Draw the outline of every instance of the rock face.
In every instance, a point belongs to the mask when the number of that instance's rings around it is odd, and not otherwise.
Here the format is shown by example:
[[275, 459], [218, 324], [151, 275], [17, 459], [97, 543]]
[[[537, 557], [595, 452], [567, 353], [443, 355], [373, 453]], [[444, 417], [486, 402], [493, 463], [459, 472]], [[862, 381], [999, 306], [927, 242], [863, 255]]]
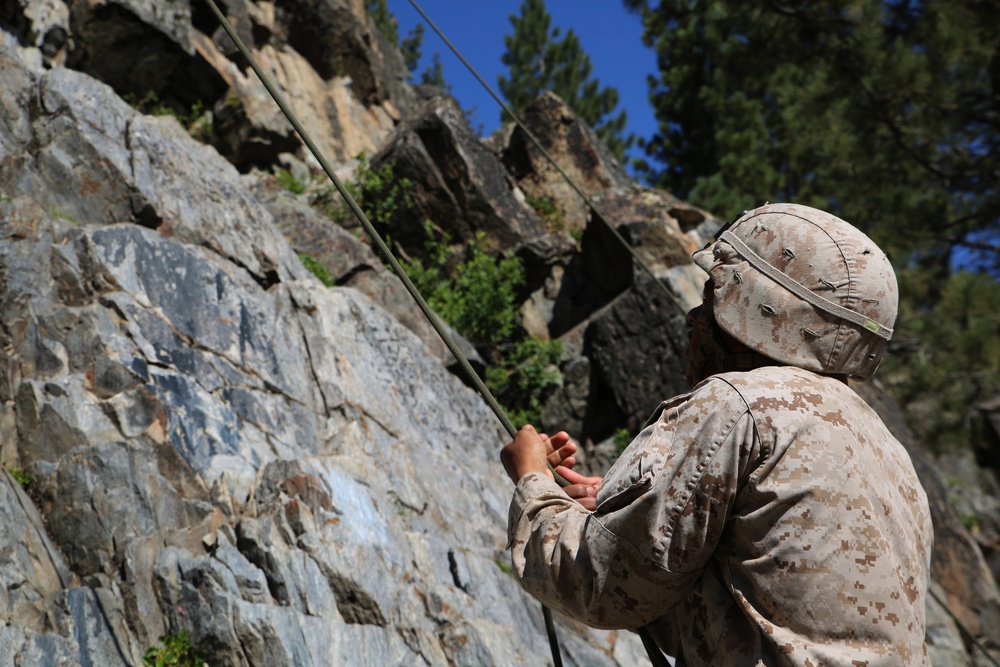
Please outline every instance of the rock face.
[[[504, 435], [480, 399], [440, 365], [420, 340], [362, 294], [350, 288], [325, 289], [303, 269], [266, 208], [249, 194], [232, 165], [182, 132], [174, 120], [138, 116], [104, 85], [71, 70], [35, 71], [23, 64], [7, 35], [2, 46], [3, 95], [0, 272], [4, 461], [32, 476], [33, 503], [6, 473], [0, 483], [8, 566], [4, 570], [0, 663], [135, 665], [160, 636], [185, 630], [213, 665], [433, 664], [540, 664], [548, 654], [538, 605], [525, 598], [504, 569], [503, 531], [509, 488], [494, 460]], [[575, 664], [601, 662], [631, 636], [564, 629]]]
[[[550, 659], [539, 606], [506, 574], [505, 529], [510, 487], [496, 459], [506, 435], [480, 398], [449, 371], [445, 348], [368, 246], [262, 172], [279, 163], [307, 176], [313, 162], [202, 3], [125, 0], [16, 0], [0, 8], [0, 549], [0, 664], [136, 665], [161, 637], [185, 631], [211, 665], [544, 664]], [[665, 193], [638, 187], [560, 100], [544, 94], [525, 115], [531, 131], [583, 186], [597, 209], [590, 212], [518, 129], [479, 141], [452, 100], [435, 94], [421, 101], [405, 82], [400, 54], [367, 20], [361, 0], [225, 2], [228, 18], [276, 79], [326, 155], [344, 170], [361, 150], [410, 181], [414, 205], [387, 229], [405, 250], [418, 253], [427, 218], [459, 244], [481, 237], [489, 253], [521, 256], [527, 272], [521, 323], [526, 333], [563, 342], [562, 383], [544, 405], [543, 427], [566, 428], [585, 445], [582, 457], [598, 471], [614, 455], [610, 437], [620, 429], [635, 431], [660, 400], [683, 391], [684, 312], [699, 301], [703, 276], [688, 257], [721, 222]], [[980, 549], [954, 508], [936, 467], [965, 481], [966, 462], [932, 463], [917, 447], [886, 394], [872, 384], [859, 389], [909, 448], [932, 502], [936, 532], [928, 640], [935, 665], [983, 665], [976, 643], [998, 649], [1000, 596]], [[555, 614], [564, 660], [567, 665], [634, 665], [646, 660], [633, 634], [589, 630]], [[143, 116], [121, 98], [152, 91], [181, 118]], [[200, 100], [214, 135], [194, 141], [187, 109]], [[325, 288], [302, 266], [298, 252], [323, 262], [334, 286]], [[641, 271], [609, 231], [609, 224], [636, 250], [666, 291]], [[986, 492], [974, 507], [993, 507]]]

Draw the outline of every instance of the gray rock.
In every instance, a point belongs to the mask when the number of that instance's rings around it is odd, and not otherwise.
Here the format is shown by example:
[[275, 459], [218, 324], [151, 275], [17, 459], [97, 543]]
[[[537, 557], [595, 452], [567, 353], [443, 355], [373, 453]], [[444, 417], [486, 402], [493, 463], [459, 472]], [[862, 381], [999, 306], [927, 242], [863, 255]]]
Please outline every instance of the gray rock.
[[545, 234], [546, 230], [538, 216], [515, 196], [514, 186], [495, 157], [480, 144], [455, 102], [445, 97], [436, 97], [427, 101], [419, 114], [399, 126], [371, 161], [373, 168], [391, 163], [395, 179], [408, 178], [413, 184], [409, 191], [414, 205], [408, 210], [399, 212], [390, 227], [380, 231], [388, 234], [412, 256], [422, 255], [425, 238], [423, 223], [429, 220], [456, 241], [474, 241], [478, 232], [482, 232], [487, 249], [494, 253], [503, 248], [515, 248]]
[[5, 621], [17, 621], [20, 627], [40, 632], [47, 629], [47, 602], [72, 582], [72, 574], [46, 533], [43, 522], [31, 500], [17, 482], [5, 471], [0, 476], [0, 510], [2, 517], [0, 524], [0, 542], [4, 545], [0, 577], [3, 585], [0, 594], [0, 613]]
[[[540, 95], [520, 113], [522, 122], [548, 154], [589, 198], [608, 189], [625, 189], [631, 187], [632, 181], [621, 166], [595, 134], [557, 95], [547, 91]], [[564, 230], [584, 230], [589, 214], [583, 199], [558, 171], [554, 169], [545, 155], [531, 140], [520, 126], [509, 124], [495, 135], [489, 143], [523, 191], [530, 197], [550, 200], [557, 212], [558, 226]]]
[[45, 62], [49, 66], [62, 64], [65, 58], [65, 48], [70, 34], [68, 6], [60, 0], [17, 0], [17, 2], [9, 2], [0, 17], [6, 25], [13, 26], [17, 32], [21, 42], [38, 48]]
[[126, 666], [141, 660], [141, 651], [128, 631], [119, 594], [107, 589], [82, 588], [74, 585], [76, 577], [46, 533], [45, 526], [33, 503], [13, 478], [5, 472], [0, 474], [0, 542], [4, 545], [0, 577], [3, 591], [0, 595], [0, 615], [6, 626], [0, 634], [0, 662], [7, 664], [50, 665], [58, 664]]
[[688, 390], [683, 379], [686, 366], [685, 352], [687, 348], [685, 313], [649, 279], [639, 279], [634, 287], [626, 292], [610, 306], [592, 319], [589, 332], [592, 349], [591, 360], [596, 366], [601, 380], [611, 391], [617, 404], [626, 416], [626, 428], [635, 434], [661, 401]]
[[58, 615], [56, 626], [62, 636], [71, 639], [70, 645], [75, 651], [71, 663], [85, 667], [107, 666], [112, 667], [128, 667], [142, 660], [143, 647], [135, 644], [134, 639], [129, 633], [118, 593], [108, 588], [84, 588], [74, 587], [65, 591], [60, 602], [62, 613]]
[[[14, 121], [12, 139], [25, 148], [7, 160], [17, 160], [17, 168], [0, 172], [0, 189], [10, 198], [26, 197], [25, 214], [41, 209], [74, 225], [133, 221], [196, 245], [203, 245], [229, 258], [265, 285], [305, 276], [305, 270], [277, 234], [265, 209], [242, 188], [237, 171], [210, 148], [193, 140], [173, 119], [138, 115], [109, 88], [72, 70], [56, 69], [35, 78], [20, 62], [11, 50], [0, 51], [0, 58], [21, 75], [9, 77], [21, 90], [9, 93], [14, 99], [42, 98], [41, 112], [28, 128], [23, 121]], [[199, 174], [198, 179], [176, 179], [181, 174]]]
[[6, 625], [0, 629], [0, 660], [5, 664], [14, 665], [18, 663], [28, 665], [71, 665], [78, 656], [74, 655], [72, 645], [65, 638], [49, 633], [42, 633], [24, 629], [18, 625]]

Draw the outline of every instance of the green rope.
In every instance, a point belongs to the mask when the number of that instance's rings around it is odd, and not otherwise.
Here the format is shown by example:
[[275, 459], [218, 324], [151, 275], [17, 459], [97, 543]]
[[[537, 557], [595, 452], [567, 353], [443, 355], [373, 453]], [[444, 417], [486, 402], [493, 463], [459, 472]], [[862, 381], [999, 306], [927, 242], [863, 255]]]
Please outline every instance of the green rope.
[[[516, 436], [517, 430], [503, 409], [475, 371], [437, 315], [433, 312], [358, 204], [287, 104], [269, 76], [259, 65], [248, 48], [237, 34], [213, 0], [206, 0], [213, 12], [274, 100], [333, 183], [382, 255], [458, 362], [468, 378], [487, 403], [512, 438]], [[563, 667], [550, 610], [543, 605], [542, 609], [555, 667]], [[564, 486], [568, 485], [565, 479], [552, 471], [557, 482]]]
[[259, 65], [217, 6], [214, 0], [206, 0], [226, 30], [276, 103], [317, 160], [375, 245], [422, 311], [475, 386], [493, 410], [511, 437], [516, 436], [517, 430], [472, 367], [444, 325], [422, 297], [385, 242], [379, 235], [367, 216], [289, 107], [269, 76]]
[[[677, 307], [683, 313], [686, 309], [672, 291], [657, 278], [652, 270], [618, 231], [602, 214], [590, 198], [562, 168], [537, 138], [526, 126], [515, 112], [500, 98], [424, 11], [415, 0], [408, 0], [411, 4], [455, 55], [526, 135], [533, 144], [586, 204], [591, 211], [607, 228], [618, 241], [630, 254], [634, 260]], [[653, 667], [668, 667], [669, 663], [663, 655], [649, 633], [645, 628], [638, 628], [637, 631]], [[555, 654], [557, 667], [561, 663]]]
[[637, 264], [660, 288], [673, 303], [683, 312], [687, 310], [672, 291], [658, 279], [650, 267], [599, 210], [592, 200], [574, 180], [568, 175], [509, 105], [504, 102], [423, 10], [415, 0], [409, 0], [410, 3], [461, 62], [526, 135], [533, 144], [583, 201], [595, 217], [603, 223], [618, 242], [626, 249]]

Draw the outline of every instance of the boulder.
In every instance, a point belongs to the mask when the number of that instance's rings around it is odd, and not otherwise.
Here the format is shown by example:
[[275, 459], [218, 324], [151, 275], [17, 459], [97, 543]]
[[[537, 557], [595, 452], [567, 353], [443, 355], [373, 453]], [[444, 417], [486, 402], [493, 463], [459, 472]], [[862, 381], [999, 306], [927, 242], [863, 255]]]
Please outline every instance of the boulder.
[[455, 241], [472, 242], [481, 232], [486, 250], [495, 254], [502, 249], [515, 249], [544, 235], [547, 231], [536, 213], [525, 205], [516, 188], [494, 156], [481, 145], [456, 103], [448, 97], [438, 96], [427, 101], [418, 115], [402, 123], [387, 140], [384, 147], [371, 158], [372, 168], [390, 163], [395, 179], [408, 179], [412, 185], [408, 190], [413, 204], [408, 210], [401, 210], [389, 227], [379, 230], [387, 234], [409, 254], [420, 255], [425, 239], [423, 223], [428, 220]]
[[[491, 139], [490, 145], [526, 195], [536, 200], [547, 199], [558, 211], [552, 223], [566, 231], [582, 231], [586, 226], [589, 213], [582, 198], [550, 162], [546, 152], [589, 198], [608, 189], [625, 189], [631, 186], [632, 180], [590, 127], [576, 116], [570, 107], [556, 95], [547, 91], [538, 96], [520, 115], [525, 129], [510, 122]], [[526, 133], [531, 133], [544, 149], [544, 154]]]

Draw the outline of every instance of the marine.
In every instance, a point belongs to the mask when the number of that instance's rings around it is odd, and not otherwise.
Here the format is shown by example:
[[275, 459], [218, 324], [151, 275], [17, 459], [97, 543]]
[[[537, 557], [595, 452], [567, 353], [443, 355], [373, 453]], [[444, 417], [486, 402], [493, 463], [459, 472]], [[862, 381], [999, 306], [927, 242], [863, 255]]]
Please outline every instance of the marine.
[[[895, 322], [898, 298], [895, 276], [887, 256], [862, 232], [829, 213], [797, 204], [771, 204], [744, 213], [693, 258], [707, 273], [703, 304], [687, 314], [690, 330], [687, 377], [693, 391], [663, 402], [604, 477], [587, 477], [574, 470], [576, 447], [564, 430], [549, 437], [526, 425], [500, 453], [505, 469], [516, 485], [509, 512], [508, 536], [514, 570], [520, 585], [545, 604], [591, 626], [610, 629], [645, 629], [679, 666], [835, 666], [930, 665], [924, 641], [932, 533], [928, 502], [907, 454], [870, 407], [848, 386], [848, 379], [868, 380], [878, 367]], [[563, 489], [553, 481], [550, 465], [571, 484]]]

